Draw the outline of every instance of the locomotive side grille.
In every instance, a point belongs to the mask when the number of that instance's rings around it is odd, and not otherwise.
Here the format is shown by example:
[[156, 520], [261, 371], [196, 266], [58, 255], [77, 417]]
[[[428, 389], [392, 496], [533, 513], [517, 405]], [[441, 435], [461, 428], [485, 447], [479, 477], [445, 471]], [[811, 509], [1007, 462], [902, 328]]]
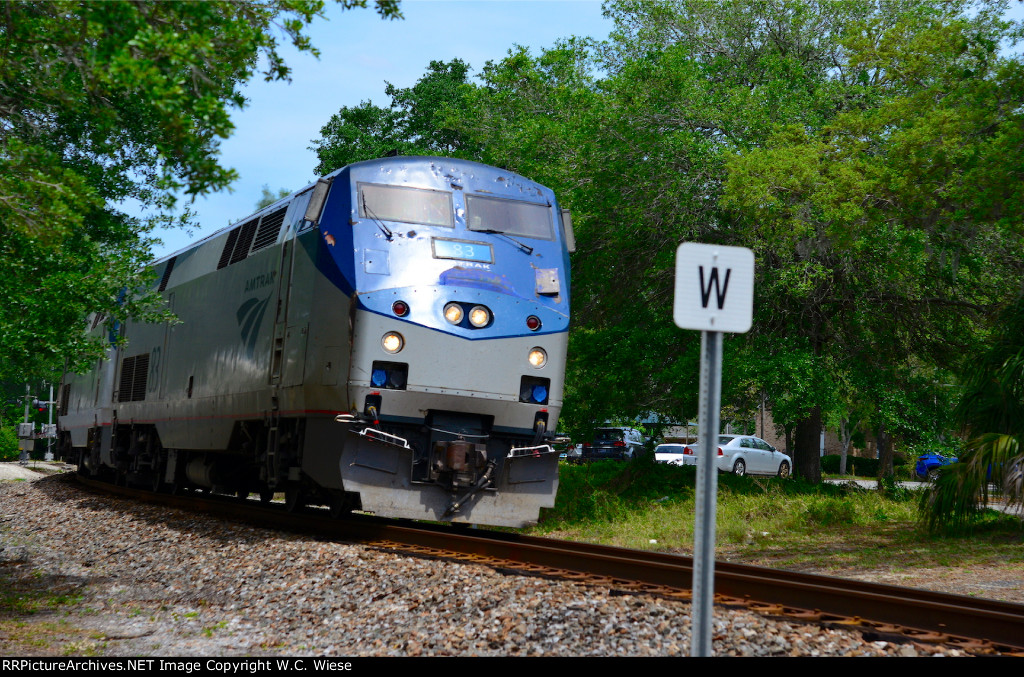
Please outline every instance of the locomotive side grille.
[[284, 207], [262, 218], [252, 248], [252, 254], [275, 243], [282, 224], [283, 224], [287, 208]]
[[145, 399], [148, 378], [149, 364], [150, 357], [148, 353], [136, 357], [132, 387], [132, 401], [141, 401]]
[[149, 353], [126, 358], [122, 361], [122, 365], [118, 391], [118, 402], [144, 401], [146, 392], [149, 367]]
[[176, 261], [176, 257], [172, 257], [168, 262], [163, 274], [158, 290], [161, 292], [165, 290], [169, 281], [170, 276], [172, 272]]
[[118, 401], [123, 402], [130, 401], [131, 393], [131, 385], [134, 373], [134, 367], [135, 357], [125, 358], [122, 362], [120, 380], [118, 388]]
[[217, 266], [218, 270], [223, 268], [229, 265], [233, 249], [238, 238], [239, 228], [234, 228], [229, 234]]
[[241, 226], [239, 235], [233, 252], [231, 256], [229, 265], [245, 259], [248, 255], [258, 223], [258, 219], [252, 219]]

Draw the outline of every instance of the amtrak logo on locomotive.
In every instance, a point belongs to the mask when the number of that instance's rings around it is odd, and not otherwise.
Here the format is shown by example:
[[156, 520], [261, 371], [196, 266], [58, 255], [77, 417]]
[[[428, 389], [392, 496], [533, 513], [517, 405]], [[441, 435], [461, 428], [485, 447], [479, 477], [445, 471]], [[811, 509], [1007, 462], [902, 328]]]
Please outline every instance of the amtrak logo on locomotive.
[[236, 316], [239, 326], [243, 343], [246, 349], [246, 353], [249, 358], [253, 357], [260, 328], [270, 298], [269, 294], [263, 301], [256, 298], [247, 299], [236, 311]]

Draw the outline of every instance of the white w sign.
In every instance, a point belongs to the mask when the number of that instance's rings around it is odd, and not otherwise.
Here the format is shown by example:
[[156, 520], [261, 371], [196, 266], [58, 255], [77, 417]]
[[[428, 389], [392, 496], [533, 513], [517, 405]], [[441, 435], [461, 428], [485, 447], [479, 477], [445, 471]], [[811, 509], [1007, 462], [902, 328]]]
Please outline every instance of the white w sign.
[[691, 243], [683, 243], [677, 248], [675, 291], [673, 312], [675, 324], [684, 329], [720, 332], [745, 333], [750, 329], [752, 322], [754, 263], [753, 251], [745, 248]]

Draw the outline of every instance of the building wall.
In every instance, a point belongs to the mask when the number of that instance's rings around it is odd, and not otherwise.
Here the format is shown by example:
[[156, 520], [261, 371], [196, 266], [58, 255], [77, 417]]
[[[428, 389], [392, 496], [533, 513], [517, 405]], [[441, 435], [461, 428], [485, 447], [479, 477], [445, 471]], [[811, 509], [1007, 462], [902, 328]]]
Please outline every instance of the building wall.
[[[758, 413], [756, 423], [756, 435], [775, 447], [788, 453], [784, 430], [780, 426], [777, 430], [770, 409], [766, 409]], [[842, 451], [842, 444], [837, 432], [833, 430], [825, 430], [823, 455], [840, 455]], [[849, 455], [872, 458], [876, 455], [874, 441], [868, 441], [865, 449], [855, 448], [851, 445], [848, 451]]]

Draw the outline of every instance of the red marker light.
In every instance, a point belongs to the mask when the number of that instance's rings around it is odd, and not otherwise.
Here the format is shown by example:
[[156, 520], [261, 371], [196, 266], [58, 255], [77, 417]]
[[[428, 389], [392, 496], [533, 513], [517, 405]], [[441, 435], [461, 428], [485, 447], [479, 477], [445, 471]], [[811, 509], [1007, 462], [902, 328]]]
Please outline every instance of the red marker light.
[[541, 326], [541, 322], [539, 318], [535, 316], [529, 316], [526, 321], [527, 328], [533, 331], [538, 330]]
[[404, 301], [398, 300], [393, 303], [392, 308], [395, 315], [399, 317], [403, 317], [408, 314], [409, 310], [408, 305]]

